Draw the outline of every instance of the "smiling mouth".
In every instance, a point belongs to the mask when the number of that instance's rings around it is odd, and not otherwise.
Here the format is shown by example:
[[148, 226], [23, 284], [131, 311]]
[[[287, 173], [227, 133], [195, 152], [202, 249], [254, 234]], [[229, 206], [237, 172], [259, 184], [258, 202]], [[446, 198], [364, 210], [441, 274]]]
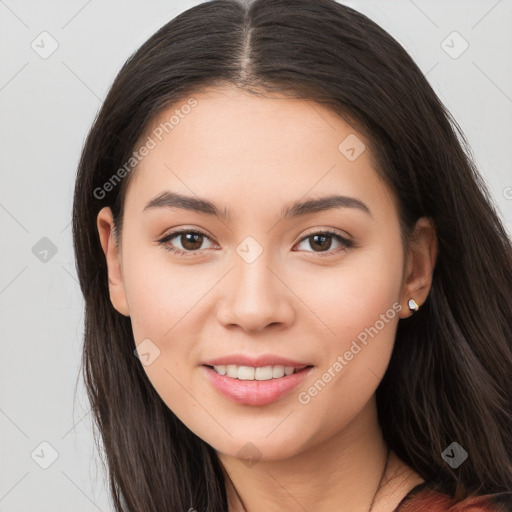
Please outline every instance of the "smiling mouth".
[[308, 365], [297, 368], [298, 367], [286, 367], [282, 365], [270, 365], [262, 367], [256, 367], [228, 364], [230, 365], [218, 365], [214, 366], [208, 365], [204, 365], [220, 375], [237, 380], [250, 381], [265, 381], [284, 378], [288, 376], [302, 371], [307, 368], [310, 368], [314, 365]]

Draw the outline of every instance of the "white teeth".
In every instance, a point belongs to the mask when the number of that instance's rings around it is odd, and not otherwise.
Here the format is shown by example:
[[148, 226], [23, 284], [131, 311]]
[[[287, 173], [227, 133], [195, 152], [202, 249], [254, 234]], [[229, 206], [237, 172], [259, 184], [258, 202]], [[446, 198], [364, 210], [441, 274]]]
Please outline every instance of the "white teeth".
[[226, 365], [219, 365], [214, 367], [215, 371], [221, 375], [226, 375]]
[[[226, 375], [229, 377], [234, 378], [238, 378], [238, 366], [236, 365], [227, 365], [226, 368]], [[215, 370], [215, 365], [214, 368]]]
[[238, 369], [238, 379], [241, 380], [254, 380], [255, 372], [255, 368], [246, 366], [239, 366]]
[[214, 371], [221, 375], [225, 375], [228, 377], [243, 380], [262, 380], [260, 381], [275, 379], [290, 375], [296, 371], [294, 367], [285, 367], [281, 365], [258, 367], [256, 368], [247, 366], [229, 365], [219, 365], [217, 366], [213, 366]]
[[255, 379], [258, 380], [269, 380], [273, 378], [273, 373], [272, 366], [267, 366], [265, 367], [259, 367], [255, 369]]
[[275, 365], [277, 366], [273, 366], [272, 369], [273, 378], [280, 378], [284, 376], [285, 375], [285, 371], [284, 366], [280, 365]]

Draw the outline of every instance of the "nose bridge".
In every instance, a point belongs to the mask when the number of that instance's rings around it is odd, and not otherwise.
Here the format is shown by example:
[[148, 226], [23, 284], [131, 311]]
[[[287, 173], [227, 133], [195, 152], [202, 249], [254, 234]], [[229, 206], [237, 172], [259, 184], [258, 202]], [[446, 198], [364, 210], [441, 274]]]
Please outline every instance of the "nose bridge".
[[259, 330], [270, 324], [277, 323], [285, 323], [290, 321], [294, 312], [289, 291], [275, 274], [280, 272], [273, 257], [271, 249], [265, 249], [252, 237], [247, 237], [237, 246], [234, 264], [234, 268], [230, 275], [229, 285], [225, 289], [222, 299], [222, 306], [219, 310], [219, 320], [225, 324], [238, 324], [246, 330]]

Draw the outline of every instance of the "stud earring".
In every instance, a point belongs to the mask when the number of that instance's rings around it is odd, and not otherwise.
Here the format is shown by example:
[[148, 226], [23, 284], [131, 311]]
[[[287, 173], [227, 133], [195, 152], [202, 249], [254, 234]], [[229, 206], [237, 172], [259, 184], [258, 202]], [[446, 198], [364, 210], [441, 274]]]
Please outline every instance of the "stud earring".
[[417, 303], [411, 297], [408, 302], [408, 306], [411, 311], [416, 312], [419, 310], [419, 307]]

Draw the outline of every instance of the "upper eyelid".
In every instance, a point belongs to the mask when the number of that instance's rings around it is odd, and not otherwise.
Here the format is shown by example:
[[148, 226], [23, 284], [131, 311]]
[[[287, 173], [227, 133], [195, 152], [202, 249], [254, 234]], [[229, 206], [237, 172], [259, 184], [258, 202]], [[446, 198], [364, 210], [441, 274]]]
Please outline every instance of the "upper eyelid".
[[343, 230], [336, 228], [314, 228], [310, 231], [308, 231], [298, 240], [301, 241], [306, 238], [315, 234], [328, 233], [333, 234], [345, 239], [350, 240], [353, 238], [349, 233]]
[[214, 238], [207, 233], [197, 228], [179, 228], [174, 231], [172, 230], [168, 233], [161, 236], [159, 241], [166, 240], [170, 240], [182, 234], [187, 233], [192, 233], [199, 234], [204, 236], [213, 242]]

